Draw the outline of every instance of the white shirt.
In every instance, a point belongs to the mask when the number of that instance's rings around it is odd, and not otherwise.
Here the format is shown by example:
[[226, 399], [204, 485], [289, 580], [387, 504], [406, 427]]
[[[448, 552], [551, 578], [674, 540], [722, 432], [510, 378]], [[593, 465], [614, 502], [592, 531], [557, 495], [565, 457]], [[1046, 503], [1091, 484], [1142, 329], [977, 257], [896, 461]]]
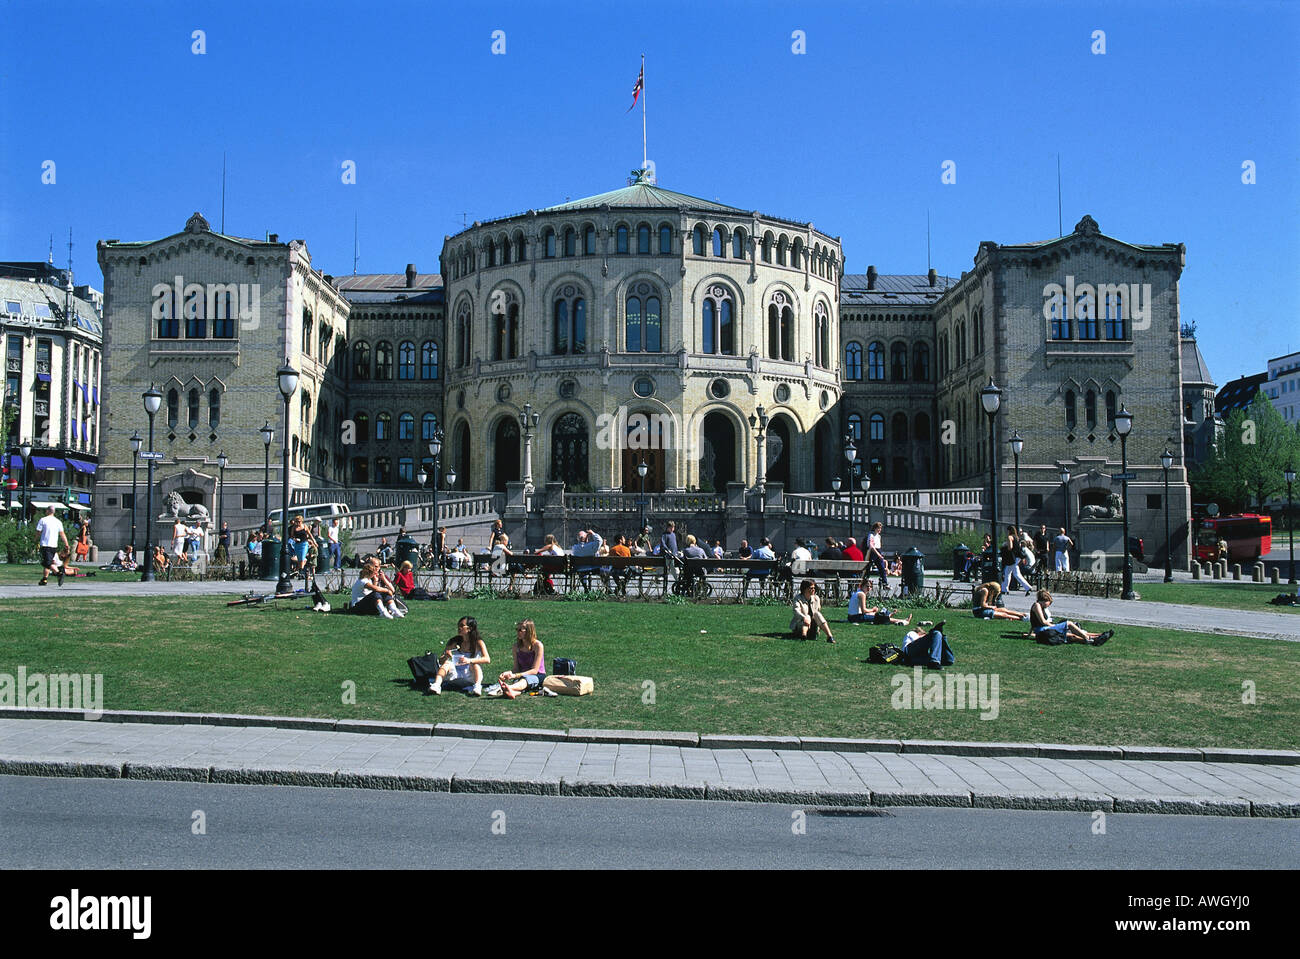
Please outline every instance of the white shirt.
[[792, 561], [796, 561], [800, 560], [807, 561], [811, 561], [812, 557], [810, 552], [804, 546], [798, 546], [791, 552], [790, 557]]
[[875, 533], [870, 533], [868, 536], [868, 542], [869, 548], [873, 548], [878, 551], [882, 551], [882, 538], [881, 534]]
[[40, 536], [40, 546], [55, 548], [59, 545], [59, 536], [63, 531], [62, 523], [56, 516], [48, 515], [41, 518], [37, 525]]
[[332, 544], [337, 544], [339, 541], [338, 527], [336, 523], [331, 523], [327, 529], [328, 542]]

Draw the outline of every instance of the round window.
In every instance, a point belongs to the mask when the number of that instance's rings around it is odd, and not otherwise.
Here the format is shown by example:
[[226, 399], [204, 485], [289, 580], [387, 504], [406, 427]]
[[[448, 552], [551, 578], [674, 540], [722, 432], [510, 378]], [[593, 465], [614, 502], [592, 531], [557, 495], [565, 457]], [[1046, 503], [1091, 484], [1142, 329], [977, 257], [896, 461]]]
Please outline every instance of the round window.
[[499, 388], [496, 395], [498, 402], [505, 402], [511, 397], [511, 389], [508, 383], [502, 383]]
[[653, 395], [655, 391], [655, 385], [653, 380], [648, 377], [640, 377], [634, 382], [633, 389], [635, 394], [640, 397], [649, 397]]
[[730, 387], [726, 380], [722, 379], [715, 379], [710, 386], [710, 392], [713, 397], [720, 399], [726, 398], [730, 392]]
[[774, 393], [776, 401], [783, 404], [788, 402], [790, 398], [791, 392], [788, 384], [783, 383], [776, 386]]
[[562, 381], [559, 385], [559, 397], [566, 399], [571, 398], [577, 393], [577, 385], [575, 381], [570, 379]]

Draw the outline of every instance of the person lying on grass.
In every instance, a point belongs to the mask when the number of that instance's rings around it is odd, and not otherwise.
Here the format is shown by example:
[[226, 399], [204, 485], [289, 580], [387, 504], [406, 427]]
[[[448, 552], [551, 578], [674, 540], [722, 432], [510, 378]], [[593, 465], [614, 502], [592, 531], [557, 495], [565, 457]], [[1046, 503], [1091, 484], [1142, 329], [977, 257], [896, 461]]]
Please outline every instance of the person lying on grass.
[[1100, 646], [1114, 636], [1114, 629], [1099, 633], [1089, 633], [1071, 621], [1053, 624], [1049, 609], [1053, 601], [1049, 590], [1042, 589], [1037, 592], [1037, 602], [1031, 607], [1030, 616], [1031, 633], [1038, 642], [1050, 645], [1058, 645], [1068, 643], [1076, 643]]
[[545, 677], [544, 654], [543, 644], [537, 637], [535, 624], [530, 618], [519, 623], [516, 628], [516, 638], [513, 648], [514, 669], [500, 674], [498, 686], [499, 694], [511, 699], [516, 698], [520, 693], [540, 688]]
[[973, 614], [975, 618], [986, 619], [1007, 619], [1021, 621], [1027, 618], [1025, 614], [1003, 607], [996, 607], [996, 600], [1001, 594], [1003, 588], [996, 582], [990, 581], [982, 584], [973, 591]]
[[868, 596], [868, 580], [864, 577], [854, 589], [849, 598], [848, 622], [852, 624], [884, 624], [909, 625], [911, 620], [910, 615], [905, 619], [894, 618], [891, 610], [883, 606], [867, 607], [866, 603]]
[[793, 603], [793, 614], [790, 629], [794, 637], [803, 640], [815, 638], [820, 629], [826, 634], [827, 642], [831, 644], [835, 643], [829, 624], [821, 612], [821, 601], [817, 595], [815, 582], [806, 578], [800, 585], [799, 592]]
[[479, 634], [477, 622], [474, 617], [462, 617], [457, 623], [457, 635], [448, 640], [440, 660], [440, 666], [434, 679], [430, 682], [428, 692], [439, 696], [445, 687], [450, 690], [463, 689], [469, 696], [482, 696], [482, 665], [490, 663], [490, 658], [485, 644]]

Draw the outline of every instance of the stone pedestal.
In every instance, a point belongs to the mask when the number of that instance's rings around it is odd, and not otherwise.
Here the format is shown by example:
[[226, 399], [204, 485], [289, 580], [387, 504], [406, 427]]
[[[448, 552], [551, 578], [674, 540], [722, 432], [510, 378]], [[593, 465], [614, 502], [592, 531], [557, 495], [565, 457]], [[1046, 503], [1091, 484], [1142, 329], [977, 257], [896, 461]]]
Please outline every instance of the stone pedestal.
[[1083, 572], [1106, 573], [1123, 573], [1124, 563], [1123, 523], [1121, 519], [1080, 519], [1074, 532], [1079, 554], [1078, 569]]

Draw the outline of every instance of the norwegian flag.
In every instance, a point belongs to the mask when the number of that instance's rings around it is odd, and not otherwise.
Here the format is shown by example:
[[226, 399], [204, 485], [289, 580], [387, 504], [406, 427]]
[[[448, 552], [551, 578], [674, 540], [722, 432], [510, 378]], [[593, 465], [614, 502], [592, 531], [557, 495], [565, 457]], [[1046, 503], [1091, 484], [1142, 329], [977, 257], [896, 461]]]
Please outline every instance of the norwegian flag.
[[644, 65], [642, 65], [641, 70], [635, 83], [633, 91], [633, 101], [627, 112], [630, 112], [635, 106], [638, 101], [639, 97], [643, 90], [644, 76]]

